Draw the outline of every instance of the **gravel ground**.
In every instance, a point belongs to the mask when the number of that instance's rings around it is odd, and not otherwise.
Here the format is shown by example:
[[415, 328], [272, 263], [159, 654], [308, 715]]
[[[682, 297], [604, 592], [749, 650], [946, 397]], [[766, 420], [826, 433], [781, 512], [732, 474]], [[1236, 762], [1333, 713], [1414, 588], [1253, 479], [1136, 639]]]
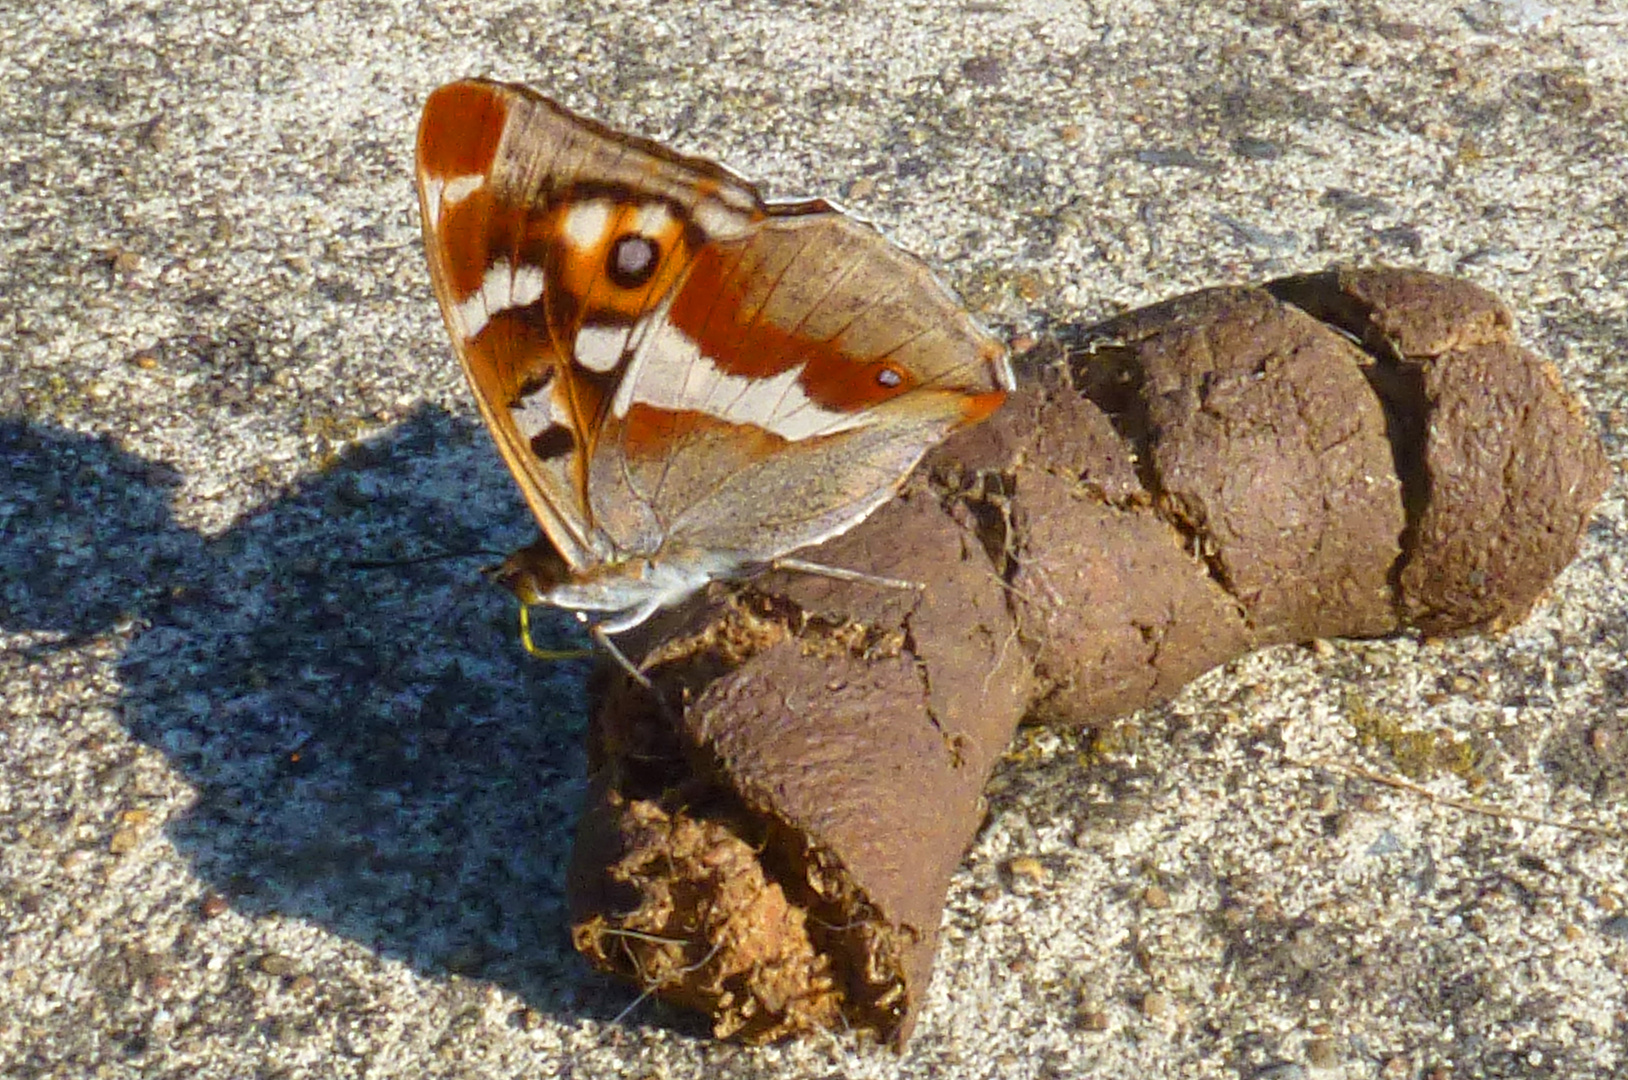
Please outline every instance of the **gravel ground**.
[[1030, 732], [996, 781], [989, 820], [954, 887], [929, 1008], [904, 1058], [844, 1038], [755, 1050], [715, 1045], [697, 1023], [587, 972], [565, 936], [561, 873], [584, 783], [582, 665], [529, 663], [516, 648], [512, 607], [476, 570], [534, 532], [456, 373], [422, 265], [409, 163], [417, 108], [434, 85], [471, 73], [526, 81], [595, 116], [728, 161], [779, 195], [833, 193], [936, 265], [987, 321], [1012, 334], [1106, 315], [1197, 287], [1376, 260], [1465, 275], [1510, 300], [1524, 335], [1588, 401], [1621, 468], [1628, 343], [1628, 7], [1620, 0], [919, 3], [337, 2], [330, 5], [67, 0], [0, 9], [0, 1067], [6, 1077], [1059, 1077], [1432, 1078], [1628, 1076], [1628, 585], [1624, 485], [1610, 490], [1577, 562], [1529, 622], [1496, 640], [1357, 642], [1272, 650], [1208, 675], [1170, 706], [1130, 718], [1090, 753], [1074, 736]]

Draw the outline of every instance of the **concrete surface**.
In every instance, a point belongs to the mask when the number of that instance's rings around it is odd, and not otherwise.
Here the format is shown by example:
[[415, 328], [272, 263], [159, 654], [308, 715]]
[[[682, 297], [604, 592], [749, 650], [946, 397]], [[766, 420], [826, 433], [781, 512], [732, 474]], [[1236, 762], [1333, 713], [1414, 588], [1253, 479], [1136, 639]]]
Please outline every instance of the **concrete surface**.
[[870, 3], [396, 2], [309, 4], [67, 0], [0, 10], [0, 1073], [9, 1077], [1578, 1077], [1628, 1074], [1628, 664], [1628, 526], [1619, 482], [1549, 604], [1503, 639], [1283, 648], [1209, 675], [1171, 707], [1133, 718], [1091, 759], [1065, 736], [1031, 734], [991, 792], [991, 818], [955, 885], [929, 1011], [906, 1058], [832, 1038], [757, 1051], [715, 1045], [696, 1024], [584, 971], [564, 939], [560, 873], [583, 780], [581, 664], [537, 665], [517, 653], [510, 606], [476, 570], [533, 532], [455, 370], [425, 278], [409, 176], [416, 107], [435, 84], [476, 73], [527, 81], [598, 117], [725, 159], [780, 194], [834, 193], [936, 264], [987, 320], [1009, 331], [1098, 316], [1193, 288], [1370, 259], [1465, 275], [1509, 298], [1524, 334], [1588, 400], [1620, 468], [1628, 378], [1628, 5], [1588, 0]]

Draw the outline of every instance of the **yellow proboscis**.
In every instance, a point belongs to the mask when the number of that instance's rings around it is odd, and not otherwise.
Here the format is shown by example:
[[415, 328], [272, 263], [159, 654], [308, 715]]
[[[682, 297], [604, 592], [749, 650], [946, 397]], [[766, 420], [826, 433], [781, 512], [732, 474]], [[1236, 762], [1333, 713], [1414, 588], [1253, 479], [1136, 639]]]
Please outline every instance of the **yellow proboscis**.
[[535, 658], [551, 661], [569, 660], [590, 658], [593, 654], [593, 650], [588, 648], [555, 649], [546, 649], [536, 646], [531, 635], [529, 615], [530, 606], [522, 601], [519, 606], [519, 625], [521, 642], [527, 653]]

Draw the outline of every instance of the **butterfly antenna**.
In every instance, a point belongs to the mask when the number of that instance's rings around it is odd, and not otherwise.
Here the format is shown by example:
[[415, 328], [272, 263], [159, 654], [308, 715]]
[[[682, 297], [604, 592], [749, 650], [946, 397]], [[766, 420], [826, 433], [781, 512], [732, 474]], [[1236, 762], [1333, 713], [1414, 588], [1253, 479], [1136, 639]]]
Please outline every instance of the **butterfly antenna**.
[[441, 552], [412, 557], [391, 559], [371, 559], [349, 560], [346, 564], [349, 569], [368, 571], [419, 565], [435, 562], [469, 558], [501, 556], [501, 553], [482, 549], [472, 549], [467, 551]]

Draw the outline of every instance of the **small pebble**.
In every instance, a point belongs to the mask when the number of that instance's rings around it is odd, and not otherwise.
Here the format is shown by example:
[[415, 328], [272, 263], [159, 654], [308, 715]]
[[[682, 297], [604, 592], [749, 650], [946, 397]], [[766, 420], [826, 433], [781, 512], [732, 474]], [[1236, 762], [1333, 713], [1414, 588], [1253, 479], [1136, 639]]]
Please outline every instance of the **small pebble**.
[[139, 832], [133, 828], [119, 828], [113, 833], [109, 841], [108, 850], [115, 855], [123, 855], [135, 849], [139, 842]]
[[1099, 1008], [1091, 1007], [1081, 1008], [1077, 1015], [1079, 1028], [1083, 1031], [1094, 1033], [1099, 1033], [1107, 1031], [1110, 1023], [1108, 1014]]
[[1045, 868], [1039, 860], [1031, 856], [1019, 856], [1010, 860], [1007, 865], [1008, 872], [1014, 879], [1025, 878], [1037, 884], [1044, 883], [1046, 876]]
[[1340, 1060], [1337, 1047], [1333, 1039], [1319, 1038], [1310, 1041], [1307, 1045], [1306, 1051], [1308, 1063], [1313, 1067], [1319, 1069], [1330, 1069], [1336, 1066]]
[[1268, 1066], [1252, 1074], [1259, 1080], [1305, 1080], [1307, 1073], [1305, 1067], [1297, 1063], [1289, 1062], [1283, 1062]]

